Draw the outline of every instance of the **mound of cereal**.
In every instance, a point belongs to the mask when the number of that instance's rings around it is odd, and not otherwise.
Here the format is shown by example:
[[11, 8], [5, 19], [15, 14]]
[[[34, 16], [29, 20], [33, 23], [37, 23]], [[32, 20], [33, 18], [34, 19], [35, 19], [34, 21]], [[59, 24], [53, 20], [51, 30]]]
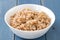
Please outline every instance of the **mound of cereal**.
[[28, 8], [23, 9], [20, 11], [15, 13], [17, 14], [14, 14], [14, 15], [10, 17], [10, 25], [14, 28], [21, 30], [30, 31], [40, 30], [45, 28], [49, 26], [51, 21], [50, 17], [44, 12], [43, 11], [41, 12], [34, 11]]

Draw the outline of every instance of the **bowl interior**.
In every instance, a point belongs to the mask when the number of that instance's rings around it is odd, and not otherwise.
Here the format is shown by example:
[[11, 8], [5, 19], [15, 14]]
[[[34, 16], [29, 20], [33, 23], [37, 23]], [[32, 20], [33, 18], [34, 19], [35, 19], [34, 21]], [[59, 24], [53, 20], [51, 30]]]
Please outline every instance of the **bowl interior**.
[[31, 9], [39, 12], [42, 11], [46, 13], [51, 19], [51, 25], [50, 23], [49, 27], [53, 24], [55, 20], [55, 16], [53, 12], [49, 9], [45, 7], [40, 5], [30, 4], [25, 4], [17, 6], [16, 6], [7, 11], [7, 13], [5, 15], [5, 21], [7, 24], [8, 26], [10, 22], [10, 16], [14, 15], [16, 12], [24, 8], [31, 8]]

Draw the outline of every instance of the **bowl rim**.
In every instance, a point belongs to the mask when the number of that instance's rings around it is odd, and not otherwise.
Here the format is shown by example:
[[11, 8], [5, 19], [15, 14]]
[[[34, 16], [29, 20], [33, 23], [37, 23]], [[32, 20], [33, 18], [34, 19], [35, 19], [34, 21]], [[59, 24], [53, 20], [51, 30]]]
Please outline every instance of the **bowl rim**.
[[[56, 18], [55, 15], [52, 10], [44, 6], [36, 4], [23, 4], [19, 5], [13, 7], [6, 12], [4, 16], [4, 20], [7, 25], [8, 26], [13, 29], [19, 31], [28, 32], [32, 32], [41, 31], [51, 27], [54, 23]], [[6, 15], [8, 11], [16, 7], [21, 6], [21, 5], [34, 5], [44, 7], [46, 8], [53, 13], [54, 17], [54, 20], [52, 24], [45, 28], [40, 30], [31, 31], [27, 31], [21, 30], [14, 28], [8, 24], [8, 22], [6, 20]]]

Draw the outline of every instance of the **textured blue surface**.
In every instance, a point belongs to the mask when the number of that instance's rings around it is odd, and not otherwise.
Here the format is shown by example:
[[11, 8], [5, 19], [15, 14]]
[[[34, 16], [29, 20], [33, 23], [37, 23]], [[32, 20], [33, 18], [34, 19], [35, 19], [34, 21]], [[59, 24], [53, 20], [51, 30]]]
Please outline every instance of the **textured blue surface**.
[[46, 37], [47, 35], [47, 40], [60, 40], [60, 0], [46, 0], [45, 5], [45, 6], [49, 8], [55, 13], [56, 19], [55, 24], [52, 26], [55, 28], [51, 28], [47, 34]]
[[18, 4], [40, 4], [40, 0], [18, 0]]
[[15, 5], [15, 1], [13, 0], [8, 1], [10, 0], [0, 0], [0, 40], [13, 40], [12, 35], [13, 37], [13, 34], [7, 25], [5, 24], [4, 19], [4, 15], [8, 9], [9, 9]]
[[45, 36], [40, 37], [35, 39], [24, 39], [19, 37], [15, 35], [15, 40], [45, 40]]
[[[14, 35], [9, 28], [5, 23], [4, 20], [4, 16], [7, 10], [16, 5], [17, 3], [17, 5], [22, 4], [27, 4], [27, 3], [31, 4], [29, 3], [34, 4], [40, 4], [40, 0], [18, 0], [18, 3], [17, 0], [0, 0], [0, 40], [25, 40], [27, 39], [23, 39], [15, 35], [15, 39], [14, 36]], [[39, 38], [33, 40], [60, 40], [60, 0], [45, 0], [44, 5], [45, 6], [49, 8], [55, 13], [56, 19], [55, 23], [51, 28], [46, 34]]]

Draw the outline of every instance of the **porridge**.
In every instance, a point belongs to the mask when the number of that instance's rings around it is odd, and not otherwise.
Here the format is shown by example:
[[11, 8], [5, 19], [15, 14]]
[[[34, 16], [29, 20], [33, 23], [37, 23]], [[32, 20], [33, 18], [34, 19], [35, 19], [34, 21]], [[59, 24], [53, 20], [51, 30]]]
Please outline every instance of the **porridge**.
[[34, 11], [28, 8], [25, 8], [20, 11], [16, 12], [16, 14], [12, 15], [10, 18], [10, 25], [14, 28], [21, 30], [31, 31], [40, 30], [45, 28], [49, 26], [51, 21], [50, 17], [44, 12], [42, 11], [40, 12]]

